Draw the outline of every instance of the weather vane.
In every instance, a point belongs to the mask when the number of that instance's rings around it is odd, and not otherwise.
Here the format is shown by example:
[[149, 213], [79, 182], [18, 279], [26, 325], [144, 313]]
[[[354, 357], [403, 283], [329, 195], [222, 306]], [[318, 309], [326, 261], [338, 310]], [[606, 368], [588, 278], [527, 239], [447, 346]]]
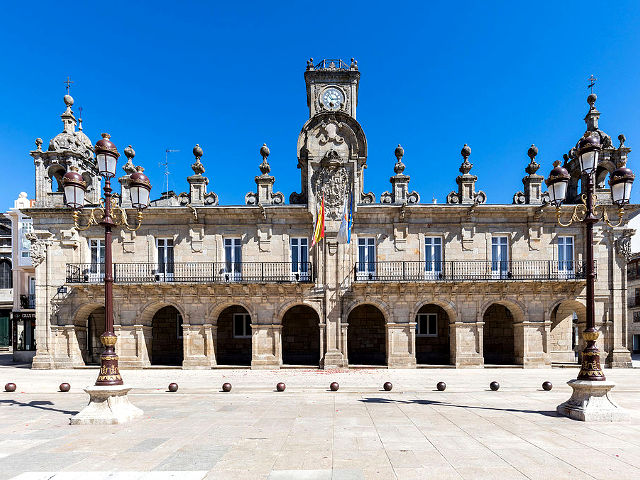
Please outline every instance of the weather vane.
[[66, 94], [68, 95], [71, 84], [75, 83], [69, 79], [71, 78], [68, 76], [66, 81], [64, 82], [63, 82], [66, 86]]
[[593, 76], [593, 73], [588, 79], [589, 83], [588, 88], [590, 89], [590, 93], [593, 93], [593, 88], [597, 80], [597, 78]]

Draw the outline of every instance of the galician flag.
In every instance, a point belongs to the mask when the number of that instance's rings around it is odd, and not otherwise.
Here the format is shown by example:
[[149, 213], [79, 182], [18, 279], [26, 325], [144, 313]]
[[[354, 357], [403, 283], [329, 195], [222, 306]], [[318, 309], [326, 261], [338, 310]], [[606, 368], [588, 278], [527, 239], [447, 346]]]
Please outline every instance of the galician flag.
[[344, 202], [341, 223], [337, 236], [338, 243], [346, 244], [350, 243], [351, 229], [353, 221], [352, 214], [352, 205], [351, 198], [347, 197]]
[[316, 223], [314, 230], [313, 240], [312, 243], [312, 247], [316, 245], [320, 240], [320, 239], [324, 238], [325, 230], [325, 212], [324, 197], [324, 193], [323, 196], [320, 210], [318, 213]]

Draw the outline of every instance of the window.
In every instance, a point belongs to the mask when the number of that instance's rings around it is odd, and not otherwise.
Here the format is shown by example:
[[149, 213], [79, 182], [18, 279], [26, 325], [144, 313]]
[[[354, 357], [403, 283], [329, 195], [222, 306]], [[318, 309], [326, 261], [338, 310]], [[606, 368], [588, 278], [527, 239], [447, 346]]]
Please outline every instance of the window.
[[169, 281], [173, 280], [174, 274], [174, 240], [171, 238], [156, 238], [158, 265], [156, 277], [161, 281]]
[[634, 353], [640, 353], [640, 335], [636, 335], [638, 334], [634, 335], [633, 334], [632, 351]]
[[634, 302], [633, 306], [640, 306], [640, 288], [635, 288], [634, 297]]
[[240, 281], [242, 277], [241, 262], [241, 238], [224, 238], [225, 260], [225, 281]]
[[506, 278], [508, 275], [508, 265], [509, 261], [508, 254], [508, 236], [494, 236], [492, 239], [492, 263], [491, 267], [493, 275], [502, 278]]
[[442, 266], [442, 237], [425, 237], [425, 274], [426, 278], [431, 278], [436, 279], [441, 278]]
[[376, 263], [375, 238], [371, 237], [358, 238], [358, 257], [357, 274], [359, 279], [372, 279], [375, 277]]
[[300, 280], [309, 280], [308, 247], [308, 238], [290, 238], [291, 260], [291, 268], [292, 278], [297, 281]]
[[235, 313], [233, 316], [233, 334], [234, 338], [251, 338], [251, 324], [250, 315], [247, 313]]
[[12, 289], [12, 272], [11, 263], [8, 259], [0, 259], [0, 289]]
[[574, 240], [572, 236], [558, 236], [558, 272], [567, 276], [573, 275], [574, 269]]
[[633, 314], [633, 322], [636, 323], [640, 322], [640, 311], [634, 311]]
[[437, 313], [421, 313], [417, 315], [416, 321], [417, 325], [416, 335], [421, 336], [425, 336], [434, 337], [438, 336], [437, 323]]
[[105, 248], [104, 239], [89, 239], [90, 256], [89, 281], [96, 282], [104, 281], [104, 264]]
[[32, 220], [29, 218], [24, 218], [18, 222], [18, 238], [20, 262], [21, 265], [29, 265], [30, 255], [31, 241], [25, 236], [33, 231]]

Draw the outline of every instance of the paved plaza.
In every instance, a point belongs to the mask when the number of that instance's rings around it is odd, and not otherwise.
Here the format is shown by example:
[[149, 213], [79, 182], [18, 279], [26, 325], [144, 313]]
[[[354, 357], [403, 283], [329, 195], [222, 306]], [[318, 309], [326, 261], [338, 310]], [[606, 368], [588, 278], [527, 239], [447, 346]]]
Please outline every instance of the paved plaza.
[[[45, 479], [89, 478], [94, 479], [237, 479], [300, 480], [419, 479], [525, 479], [640, 478], [640, 369], [605, 370], [609, 378], [617, 382], [614, 400], [631, 411], [631, 421], [624, 424], [584, 423], [555, 416], [555, 407], [570, 396], [570, 388], [564, 383], [577, 375], [577, 368], [523, 370], [509, 368], [327, 371], [290, 369], [277, 371], [152, 369], [123, 371], [125, 382], [133, 386], [131, 401], [144, 410], [144, 418], [128, 424], [112, 426], [69, 426], [69, 417], [84, 407], [88, 398], [81, 388], [94, 382], [97, 369], [37, 371], [4, 363], [0, 368], [0, 383], [16, 382], [16, 393], [0, 392], [0, 479]], [[166, 387], [172, 380], [180, 384], [178, 393], [168, 393]], [[554, 389], [548, 393], [539, 387], [544, 380], [553, 381]], [[71, 383], [70, 393], [56, 392], [62, 381]], [[434, 385], [441, 379], [448, 384], [445, 392], [437, 392]], [[219, 391], [223, 381], [234, 385], [230, 394]], [[331, 380], [341, 383], [338, 393], [327, 390]], [[500, 391], [488, 390], [490, 380], [500, 381]], [[275, 392], [276, 382], [285, 381], [286, 392]], [[394, 382], [392, 392], [382, 391], [384, 381]]]

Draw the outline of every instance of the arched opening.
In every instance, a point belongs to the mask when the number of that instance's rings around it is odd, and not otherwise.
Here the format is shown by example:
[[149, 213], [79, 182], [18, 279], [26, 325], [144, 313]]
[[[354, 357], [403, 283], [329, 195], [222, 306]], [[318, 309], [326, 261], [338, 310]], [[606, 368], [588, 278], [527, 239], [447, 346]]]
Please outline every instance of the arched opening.
[[12, 271], [11, 261], [5, 258], [0, 259], [0, 289], [9, 289], [13, 288]]
[[350, 364], [359, 365], [387, 365], [386, 344], [386, 322], [383, 313], [376, 307], [372, 305], [366, 304], [358, 306], [351, 311], [348, 317], [348, 334], [347, 336], [348, 360]]
[[435, 304], [426, 304], [421, 307], [417, 314], [415, 319], [416, 325], [416, 362], [419, 364], [429, 364], [444, 365], [450, 363], [450, 348], [449, 325], [450, 321], [449, 316], [445, 310], [440, 306]]
[[220, 313], [217, 323], [216, 360], [218, 365], [227, 365], [246, 366], [251, 365], [252, 353], [252, 338], [251, 319], [250, 315], [246, 309], [239, 305], [234, 305], [227, 308]]
[[320, 358], [320, 340], [319, 317], [314, 309], [305, 305], [298, 305], [289, 309], [285, 314], [282, 321], [282, 356], [283, 364], [294, 365], [308, 365], [319, 366]]
[[579, 323], [584, 324], [586, 311], [585, 306], [576, 301], [565, 301], [555, 306], [552, 311], [551, 316], [551, 328], [549, 338], [549, 352], [552, 363], [567, 363], [574, 364], [578, 363], [578, 358], [580, 349], [580, 345]]
[[105, 311], [104, 307], [98, 307], [91, 312], [87, 318], [86, 341], [84, 343], [85, 348], [82, 349], [86, 364], [100, 364], [100, 356], [104, 348], [99, 337], [105, 332]]
[[48, 171], [48, 175], [50, 179], [51, 183], [51, 191], [63, 193], [64, 192], [64, 188], [62, 180], [65, 174], [65, 170], [63, 166], [59, 165], [52, 165]]
[[483, 318], [484, 323], [483, 334], [483, 342], [484, 364], [498, 364], [515, 365], [516, 363], [514, 342], [515, 338], [513, 313], [506, 306], [499, 304], [492, 304], [485, 312]]
[[165, 365], [178, 366], [182, 365], [183, 360], [182, 317], [178, 310], [173, 306], [165, 306], [156, 312], [152, 320], [152, 343], [151, 356], [150, 360], [152, 365]]

